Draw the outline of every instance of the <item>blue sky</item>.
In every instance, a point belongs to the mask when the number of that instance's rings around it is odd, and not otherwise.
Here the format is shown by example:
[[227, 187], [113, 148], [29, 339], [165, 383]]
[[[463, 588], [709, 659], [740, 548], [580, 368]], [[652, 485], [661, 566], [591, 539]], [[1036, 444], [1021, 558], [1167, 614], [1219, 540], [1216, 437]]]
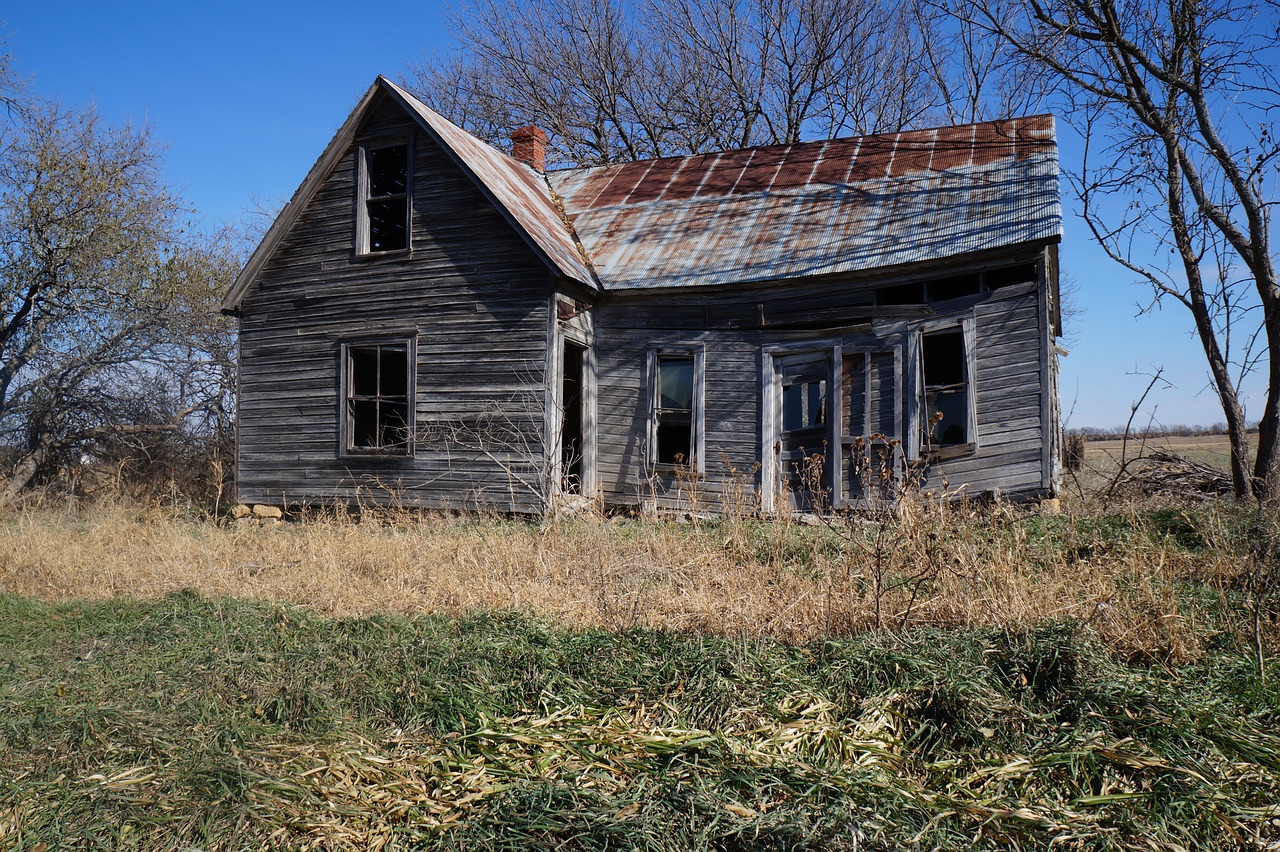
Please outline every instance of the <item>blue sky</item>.
[[[141, 2], [118, 4], [98, 2], [25, 3], [5, 10], [0, 28], [20, 74], [30, 79], [35, 93], [74, 105], [93, 101], [108, 121], [146, 123], [166, 148], [166, 176], [202, 218], [211, 223], [234, 220], [288, 198], [365, 89], [379, 73], [394, 77], [446, 43], [441, 4], [391, 0], [369, 5], [329, 2], [224, 2], [215, 5]], [[1176, 304], [1137, 319], [1137, 305], [1150, 302], [1150, 292], [1093, 246], [1064, 185], [1067, 232], [1061, 250], [1063, 272], [1077, 281], [1076, 303], [1080, 309], [1068, 330], [1071, 354], [1062, 361], [1062, 405], [1072, 427], [1122, 425], [1155, 368], [1162, 366], [1173, 387], [1154, 390], [1140, 419], [1145, 425], [1153, 406], [1159, 423], [1211, 424], [1222, 420], [1186, 311]], [[1265, 387], [1257, 380], [1246, 389], [1245, 402], [1252, 421], [1260, 411]], [[1076, 143], [1060, 122], [1063, 164], [1076, 156]]]

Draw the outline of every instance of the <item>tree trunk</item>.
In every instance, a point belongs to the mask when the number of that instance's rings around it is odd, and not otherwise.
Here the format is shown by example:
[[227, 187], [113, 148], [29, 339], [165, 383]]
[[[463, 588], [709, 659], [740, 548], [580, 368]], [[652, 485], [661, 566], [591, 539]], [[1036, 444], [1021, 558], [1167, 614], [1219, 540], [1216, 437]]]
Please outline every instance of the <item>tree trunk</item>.
[[1198, 299], [1190, 299], [1194, 317], [1215, 389], [1217, 393], [1225, 419], [1230, 445], [1230, 471], [1234, 495], [1237, 500], [1247, 500], [1251, 495], [1251, 478], [1249, 474], [1247, 426], [1236, 388], [1230, 377], [1228, 366], [1220, 351], [1202, 298]]
[[40, 436], [33, 447], [17, 463], [7, 479], [0, 480], [0, 507], [13, 502], [29, 485], [47, 459], [53, 444], [52, 437], [46, 433]]
[[1264, 295], [1265, 324], [1268, 347], [1268, 388], [1263, 414], [1260, 419], [1257, 454], [1254, 467], [1252, 484], [1254, 497], [1263, 502], [1274, 502], [1280, 499], [1280, 299], [1267, 299]]

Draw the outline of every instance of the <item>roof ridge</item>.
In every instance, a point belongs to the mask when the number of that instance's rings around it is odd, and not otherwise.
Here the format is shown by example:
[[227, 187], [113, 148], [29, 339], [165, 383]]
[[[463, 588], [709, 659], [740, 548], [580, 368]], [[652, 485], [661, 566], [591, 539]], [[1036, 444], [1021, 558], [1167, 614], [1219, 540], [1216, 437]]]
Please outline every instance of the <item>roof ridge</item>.
[[778, 143], [764, 143], [735, 148], [726, 148], [687, 154], [680, 154], [620, 161], [548, 170], [548, 174], [559, 174], [615, 168], [640, 163], [653, 163], [671, 160], [679, 160], [774, 148], [792, 148], [838, 142], [853, 142], [879, 137], [901, 136], [905, 134], [926, 134], [932, 132], [1012, 122], [1018, 122], [1047, 117], [1056, 127], [1055, 116], [1051, 113], [1036, 113], [1029, 115], [1015, 116], [956, 124], [941, 124], [925, 127], [903, 129]]

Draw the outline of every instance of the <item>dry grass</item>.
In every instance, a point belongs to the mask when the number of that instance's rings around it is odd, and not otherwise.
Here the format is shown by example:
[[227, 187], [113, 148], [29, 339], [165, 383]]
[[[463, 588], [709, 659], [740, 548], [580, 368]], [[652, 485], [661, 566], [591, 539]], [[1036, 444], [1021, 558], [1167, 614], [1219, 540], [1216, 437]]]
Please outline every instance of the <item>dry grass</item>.
[[[1099, 487], [1113, 476], [1122, 456], [1130, 459], [1155, 452], [1167, 452], [1226, 471], [1230, 470], [1230, 445], [1227, 434], [1168, 436], [1145, 438], [1134, 436], [1126, 442], [1119, 437], [1085, 441], [1084, 470], [1079, 478], [1086, 491]], [[1256, 433], [1250, 436], [1250, 463], [1256, 454]]]
[[86, 510], [23, 509], [0, 524], [0, 591], [52, 602], [132, 596], [150, 600], [184, 588], [207, 594], [303, 604], [325, 615], [464, 613], [502, 609], [536, 614], [567, 626], [650, 627], [803, 641], [883, 627], [1017, 627], [1066, 618], [1089, 624], [1120, 652], [1169, 659], [1193, 658], [1217, 608], [1179, 590], [1191, 578], [1210, 596], [1238, 573], [1229, 519], [1210, 509], [1199, 514], [1126, 512], [1099, 518], [1083, 514], [1046, 518], [1030, 510], [1001, 506], [981, 508], [914, 504], [911, 510], [879, 524], [853, 517], [831, 528], [752, 520], [656, 524], [627, 519], [579, 518], [544, 527], [505, 519], [416, 516], [361, 523], [336, 515], [274, 526], [218, 526], [155, 510], [113, 504]]
[[984, 507], [911, 501], [879, 520], [849, 516], [817, 528], [726, 513], [726, 520], [680, 523], [585, 517], [541, 525], [502, 518], [390, 515], [358, 521], [337, 513], [276, 525], [216, 525], [171, 512], [118, 504], [76, 509], [26, 508], [0, 519], [0, 848], [236, 849], [586, 849], [867, 848], [1280, 849], [1276, 558], [1280, 521], [1226, 502], [1103, 509], [1076, 503], [1060, 516], [999, 504]]

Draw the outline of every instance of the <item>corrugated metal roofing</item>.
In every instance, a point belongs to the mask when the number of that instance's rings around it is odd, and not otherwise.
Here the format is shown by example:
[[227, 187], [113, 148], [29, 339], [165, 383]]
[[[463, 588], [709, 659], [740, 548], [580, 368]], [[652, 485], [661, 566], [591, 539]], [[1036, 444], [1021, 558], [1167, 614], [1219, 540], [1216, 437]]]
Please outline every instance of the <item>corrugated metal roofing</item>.
[[574, 241], [572, 232], [557, 207], [546, 182], [530, 168], [478, 139], [450, 122], [389, 80], [380, 77], [378, 81], [394, 92], [439, 136], [441, 141], [493, 196], [498, 205], [507, 212], [563, 275], [593, 287], [597, 282], [589, 263]]
[[951, 127], [560, 171], [548, 175], [604, 289], [715, 285], [859, 271], [1060, 237], [1062, 229], [1054, 119], [1049, 115]]
[[348, 144], [379, 89], [393, 94], [433, 132], [556, 272], [585, 284], [613, 289], [732, 284], [865, 270], [1060, 237], [1062, 229], [1054, 119], [1047, 115], [939, 129], [750, 149], [555, 172], [546, 178], [458, 128], [386, 78], [379, 77], [349, 116], [249, 260], [223, 301], [224, 310], [234, 309]]

